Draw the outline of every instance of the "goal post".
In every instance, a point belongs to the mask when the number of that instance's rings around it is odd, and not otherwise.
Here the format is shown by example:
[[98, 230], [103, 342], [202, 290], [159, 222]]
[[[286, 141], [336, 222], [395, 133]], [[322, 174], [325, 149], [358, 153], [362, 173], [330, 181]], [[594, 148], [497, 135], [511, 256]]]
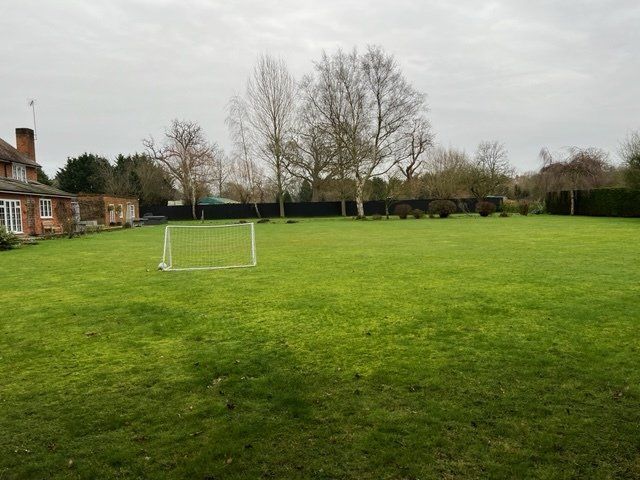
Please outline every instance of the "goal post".
[[184, 226], [170, 225], [165, 227], [163, 254], [159, 269], [164, 271], [189, 270], [200, 270], [251, 267], [257, 265], [254, 224], [249, 222], [244, 224]]

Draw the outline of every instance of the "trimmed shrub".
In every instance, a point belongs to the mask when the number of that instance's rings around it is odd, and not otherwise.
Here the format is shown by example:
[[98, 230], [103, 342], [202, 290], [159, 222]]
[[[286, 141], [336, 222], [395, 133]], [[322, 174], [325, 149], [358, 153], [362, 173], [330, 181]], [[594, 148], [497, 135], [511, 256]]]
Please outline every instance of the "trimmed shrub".
[[435, 200], [429, 203], [428, 210], [431, 215], [438, 215], [442, 218], [446, 218], [457, 211], [455, 203], [449, 200]]
[[520, 215], [527, 216], [529, 213], [530, 205], [528, 201], [520, 201], [518, 205], [518, 211]]
[[288, 224], [294, 224], [299, 223], [298, 220], [296, 220], [290, 219], [285, 222]]
[[506, 211], [502, 211], [501, 213], [500, 211], [499, 217], [504, 218], [511, 216]]
[[18, 236], [11, 232], [5, 231], [4, 228], [0, 227], [0, 250], [10, 250], [17, 247], [20, 243], [20, 240]]
[[399, 204], [395, 206], [394, 211], [394, 215], [396, 215], [400, 218], [405, 220], [412, 210], [411, 206], [407, 204]]
[[477, 203], [476, 207], [476, 211], [483, 217], [487, 217], [494, 213], [496, 209], [496, 205], [491, 202], [485, 201], [481, 201]]
[[416, 219], [419, 219], [424, 217], [424, 211], [421, 210], [416, 208], [411, 211], [412, 216]]
[[[269, 223], [270, 221], [270, 219], [268, 218], [263, 218], [259, 219], [256, 223]], [[245, 222], [246, 224], [246, 221]]]
[[[620, 188], [604, 188], [598, 189], [577, 191], [575, 198], [575, 215], [602, 216], [631, 217], [640, 217], [640, 190]], [[570, 192], [566, 191], [549, 193], [546, 198], [546, 208], [549, 213], [556, 214], [570, 214]]]

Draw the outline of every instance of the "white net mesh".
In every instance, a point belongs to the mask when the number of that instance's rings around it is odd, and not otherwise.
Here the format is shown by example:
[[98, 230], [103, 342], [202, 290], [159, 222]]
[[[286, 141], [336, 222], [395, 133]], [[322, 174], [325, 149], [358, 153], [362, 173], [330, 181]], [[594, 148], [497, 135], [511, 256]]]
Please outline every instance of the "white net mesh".
[[226, 268], [254, 266], [256, 263], [254, 234], [253, 223], [245, 224], [214, 226], [167, 226], [165, 230], [165, 239], [163, 260], [159, 268], [166, 270], [181, 270]]

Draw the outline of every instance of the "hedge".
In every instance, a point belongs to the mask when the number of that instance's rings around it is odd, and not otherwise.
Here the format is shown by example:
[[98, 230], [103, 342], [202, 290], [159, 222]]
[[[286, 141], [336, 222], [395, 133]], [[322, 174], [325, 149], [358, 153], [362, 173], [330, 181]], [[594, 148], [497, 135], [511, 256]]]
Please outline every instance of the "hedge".
[[[575, 205], [575, 215], [598, 216], [629, 217], [640, 217], [640, 190], [627, 189], [623, 188], [609, 188], [605, 189], [581, 190], [576, 192]], [[570, 191], [550, 192], [546, 198], [546, 208], [548, 213], [566, 215], [570, 214]]]

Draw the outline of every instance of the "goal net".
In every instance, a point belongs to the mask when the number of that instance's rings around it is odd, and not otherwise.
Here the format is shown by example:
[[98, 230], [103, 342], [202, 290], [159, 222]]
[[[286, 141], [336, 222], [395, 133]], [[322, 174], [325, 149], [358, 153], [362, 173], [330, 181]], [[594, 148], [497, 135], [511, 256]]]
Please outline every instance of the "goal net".
[[250, 267], [256, 265], [254, 223], [243, 224], [204, 226], [166, 226], [165, 231], [163, 258], [159, 266], [160, 270], [194, 270], [227, 268]]

